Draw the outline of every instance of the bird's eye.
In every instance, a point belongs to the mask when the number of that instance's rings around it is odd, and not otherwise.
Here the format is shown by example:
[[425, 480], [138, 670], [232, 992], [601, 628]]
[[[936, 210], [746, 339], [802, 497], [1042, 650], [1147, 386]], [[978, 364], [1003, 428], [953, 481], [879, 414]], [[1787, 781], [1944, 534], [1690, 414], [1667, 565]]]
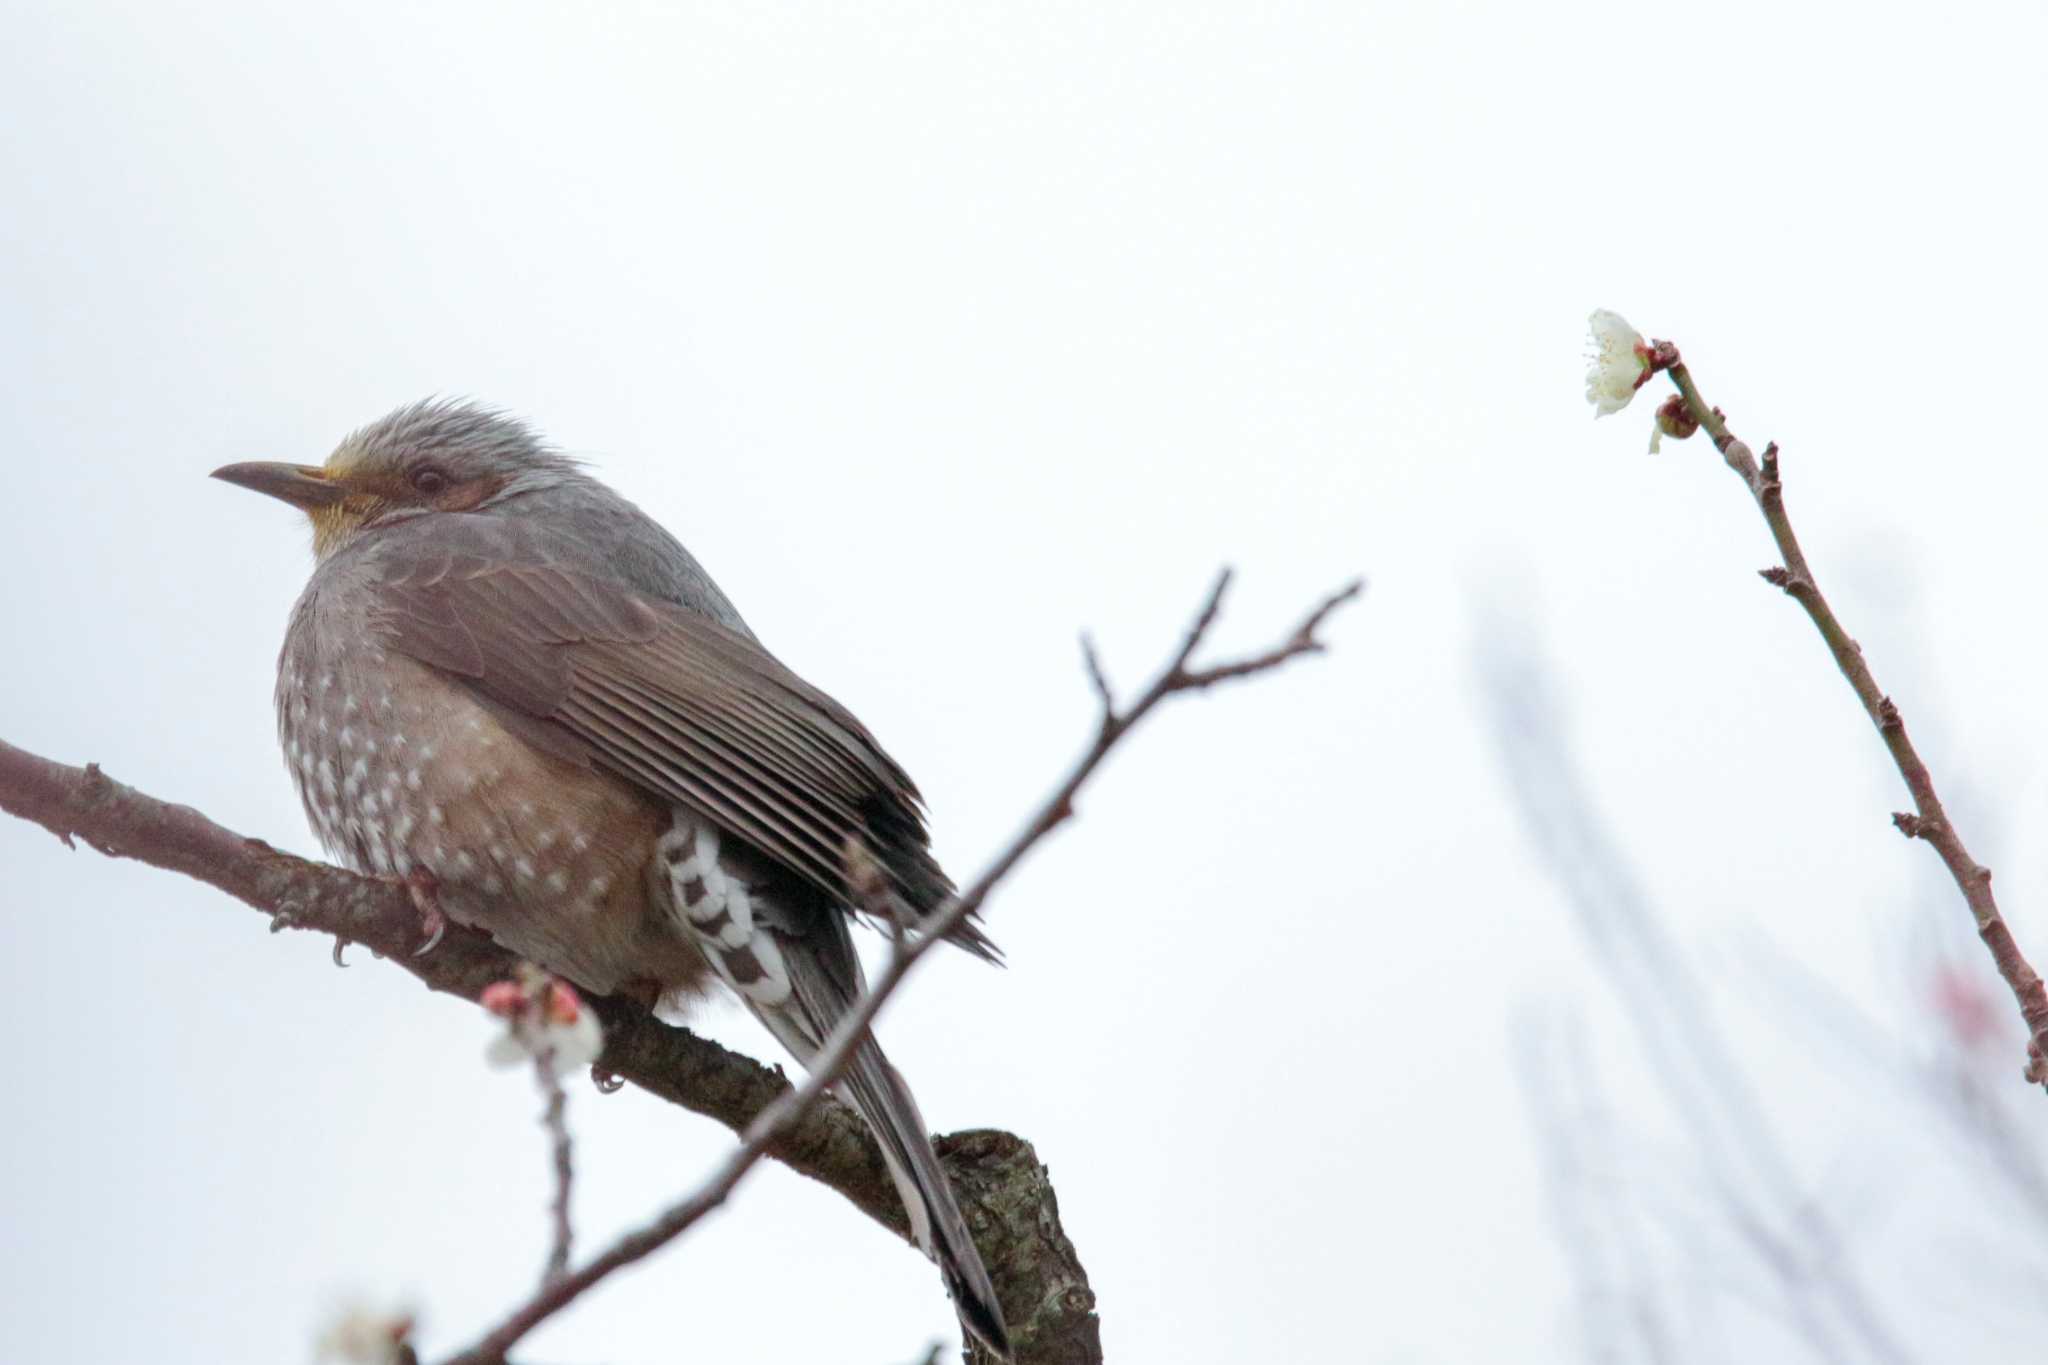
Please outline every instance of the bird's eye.
[[449, 484], [448, 476], [440, 468], [430, 465], [424, 465], [417, 468], [411, 473], [410, 481], [414, 489], [422, 495], [432, 497], [444, 492]]

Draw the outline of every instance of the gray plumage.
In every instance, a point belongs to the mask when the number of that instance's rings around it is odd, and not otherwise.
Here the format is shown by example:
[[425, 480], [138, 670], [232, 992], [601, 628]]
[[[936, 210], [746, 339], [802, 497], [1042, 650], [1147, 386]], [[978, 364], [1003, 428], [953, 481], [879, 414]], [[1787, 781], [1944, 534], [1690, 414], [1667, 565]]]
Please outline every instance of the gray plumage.
[[[917, 788], [851, 714], [768, 655], [692, 555], [642, 512], [504, 416], [465, 403], [427, 402], [402, 409], [346, 438], [325, 467], [233, 466], [219, 474], [307, 508], [320, 560], [293, 615], [280, 661], [277, 700], [281, 742], [317, 833], [336, 855], [363, 872], [428, 878], [443, 911], [590, 991], [682, 999], [721, 979], [806, 1065], [864, 985], [847, 924], [863, 901], [846, 882], [848, 840], [856, 841], [884, 873], [893, 914], [915, 924], [953, 891], [931, 853]], [[1000, 1307], [907, 1087], [870, 1039], [840, 1086], [877, 1135], [922, 1247], [940, 1264], [965, 1325], [1007, 1355]], [[977, 927], [961, 926], [952, 940], [987, 959], [995, 950]]]

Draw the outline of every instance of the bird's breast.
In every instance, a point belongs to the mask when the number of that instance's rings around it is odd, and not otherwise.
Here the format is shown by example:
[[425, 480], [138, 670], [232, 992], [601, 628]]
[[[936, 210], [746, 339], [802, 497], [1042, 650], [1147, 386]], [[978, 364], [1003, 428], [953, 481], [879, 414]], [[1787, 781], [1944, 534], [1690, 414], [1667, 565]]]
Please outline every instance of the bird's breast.
[[610, 775], [541, 751], [516, 734], [458, 681], [402, 655], [389, 654], [375, 637], [362, 632], [337, 649], [320, 639], [287, 640], [276, 696], [283, 751], [315, 832], [333, 855], [361, 873], [403, 877], [422, 871], [432, 875], [443, 910], [456, 921], [486, 930], [509, 948], [599, 994], [641, 981], [684, 992], [700, 984], [706, 971], [700, 955], [649, 899], [657, 842], [668, 825], [668, 811]]

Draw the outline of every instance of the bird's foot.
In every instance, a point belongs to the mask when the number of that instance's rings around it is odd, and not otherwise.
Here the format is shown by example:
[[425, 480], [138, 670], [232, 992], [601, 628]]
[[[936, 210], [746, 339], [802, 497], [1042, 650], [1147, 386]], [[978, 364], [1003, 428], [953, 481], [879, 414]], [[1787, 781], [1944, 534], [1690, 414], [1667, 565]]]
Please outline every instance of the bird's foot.
[[424, 867], [415, 867], [402, 880], [420, 917], [421, 927], [425, 940], [413, 953], [413, 957], [425, 956], [440, 944], [446, 932], [448, 920], [439, 903], [439, 884], [437, 878]]

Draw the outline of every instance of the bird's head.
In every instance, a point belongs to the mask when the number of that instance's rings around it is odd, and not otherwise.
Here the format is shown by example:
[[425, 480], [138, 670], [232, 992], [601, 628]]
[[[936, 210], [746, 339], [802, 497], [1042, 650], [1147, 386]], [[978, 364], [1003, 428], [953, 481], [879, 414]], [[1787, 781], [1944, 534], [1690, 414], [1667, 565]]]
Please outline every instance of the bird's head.
[[487, 408], [461, 401], [428, 400], [400, 409], [346, 437], [322, 466], [262, 462], [233, 464], [213, 471], [213, 477], [283, 500], [305, 511], [313, 525], [315, 555], [322, 560], [363, 533], [416, 516], [483, 511], [518, 495], [554, 487], [579, 477], [572, 461], [548, 449], [522, 422]]

